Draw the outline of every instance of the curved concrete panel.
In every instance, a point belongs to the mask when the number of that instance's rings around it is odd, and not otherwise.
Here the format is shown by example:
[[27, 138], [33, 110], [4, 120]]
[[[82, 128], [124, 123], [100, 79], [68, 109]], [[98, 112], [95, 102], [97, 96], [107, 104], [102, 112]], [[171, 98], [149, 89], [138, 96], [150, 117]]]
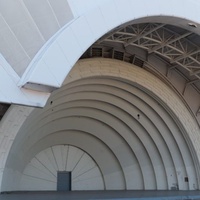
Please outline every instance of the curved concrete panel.
[[[129, 145], [133, 150], [133, 153], [137, 154], [137, 159], [142, 167], [141, 160], [141, 156], [140, 156], [142, 152], [146, 152], [150, 157], [152, 161], [153, 167], [161, 167], [162, 172], [161, 176], [165, 178], [162, 178], [163, 182], [159, 185], [158, 183], [156, 188], [169, 189], [171, 185], [176, 182], [176, 174], [173, 167], [169, 170], [167, 166], [173, 166], [173, 161], [171, 155], [167, 146], [159, 131], [155, 128], [151, 128], [155, 126], [151, 122], [147, 122], [151, 119], [145, 118], [145, 114], [141, 116], [146, 119], [144, 121], [141, 125], [137, 118], [134, 118], [131, 112], [136, 113], [141, 112], [141, 110], [131, 108], [135, 106], [128, 107], [127, 111], [122, 109], [116, 104], [111, 104], [110, 102], [95, 100], [85, 100], [82, 98], [80, 99], [75, 99], [72, 101], [60, 105], [55, 107], [56, 109], [68, 112], [68, 109], [74, 108], [82, 110], [82, 108], [87, 109], [97, 109], [97, 111], [103, 111], [106, 115], [110, 115], [114, 121], [111, 124], [117, 119], [118, 119], [117, 125], [113, 125], [113, 127], [117, 126], [121, 126], [118, 128], [116, 127], [116, 129], [126, 140]], [[168, 186], [162, 187], [162, 185], [166, 177]], [[149, 145], [147, 143], [152, 141], [149, 137], [153, 138], [152, 139], [153, 144]], [[140, 142], [145, 147], [143, 148], [139, 147]], [[107, 121], [106, 117], [101, 119], [101, 121]], [[155, 161], [158, 165], [155, 166], [154, 159], [159, 159]], [[136, 102], [136, 97], [131, 99]], [[136, 106], [138, 105], [136, 103], [133, 104]], [[151, 146], [154, 151], [151, 151]], [[155, 169], [156, 172], [160, 169]], [[158, 176], [158, 171], [155, 175]], [[150, 136], [148, 133], [148, 132], [152, 134]], [[144, 109], [146, 109], [144, 103]], [[164, 168], [162, 170], [162, 164]], [[165, 176], [165, 173], [169, 174]], [[150, 112], [146, 110], [146, 112]]]
[[[166, 85], [161, 81], [142, 69], [118, 61], [103, 59], [91, 59], [80, 61], [74, 70], [86, 78], [74, 76], [73, 70], [66, 81], [66, 85], [54, 93], [44, 109], [35, 109], [28, 118], [19, 132], [13, 144], [7, 161], [3, 179], [2, 191], [14, 190], [18, 190], [18, 184], [20, 181], [23, 170], [27, 164], [38, 152], [53, 145], [66, 144], [74, 145], [82, 149], [92, 156], [98, 165], [104, 178], [106, 189], [160, 189], [165, 190], [169, 189], [192, 190], [199, 188], [197, 179], [198, 175], [196, 168], [198, 164], [195, 159], [196, 155], [192, 153], [195, 149], [194, 138], [186, 129], [183, 123], [186, 118], [179, 114], [180, 108], [184, 108], [180, 98]], [[113, 159], [113, 172], [111, 169], [108, 162], [103, 163], [104, 159], [98, 159], [105, 156], [103, 152], [88, 143], [91, 137], [98, 141], [99, 144], [104, 143], [104, 148], [109, 149], [108, 153]], [[106, 66], [99, 76], [91, 70], [98, 66]], [[112, 186], [111, 182], [108, 181], [109, 173], [113, 180], [117, 180], [117, 185]], [[191, 120], [192, 116], [188, 114], [186, 119], [193, 123], [195, 131], [195, 120]], [[166, 98], [169, 94], [173, 94], [173, 98]], [[121, 73], [122, 69], [129, 73], [125, 74]], [[15, 177], [15, 182], [11, 181], [11, 177]], [[70, 136], [65, 133], [74, 132]], [[92, 148], [87, 152], [86, 148]], [[83, 65], [84, 71], [80, 70]], [[74, 133], [73, 140], [70, 139]], [[78, 130], [79, 135], [75, 134]], [[62, 137], [58, 132], [62, 133]]]
[[[200, 17], [194, 14], [196, 9], [197, 14], [198, 12], [198, 7], [196, 6], [197, 2], [192, 2], [188, 0], [181, 1], [181, 0], [171, 2], [173, 5], [173, 10], [170, 3], [165, 1], [155, 1], [147, 2], [144, 0], [133, 1], [129, 0], [121, 1], [109, 0], [102, 3], [98, 4], [84, 12], [77, 13], [77, 17], [65, 26], [52, 37], [34, 58], [23, 75], [19, 85], [31, 89], [41, 90], [43, 85], [56, 88], [60, 87], [69, 72], [78, 59], [85, 51], [88, 48], [99, 38], [113, 29], [132, 20], [142, 19], [142, 22], [146, 22], [142, 18], [148, 17], [146, 21], [155, 21], [159, 22], [159, 18], [163, 22], [189, 28], [188, 23], [192, 21], [196, 22], [200, 22]], [[160, 16], [166, 16], [166, 18], [160, 18]], [[44, 78], [43, 74], [48, 75]], [[85, 5], [85, 2], [81, 3]], [[159, 11], [157, 8], [159, 5]]]
[[[102, 96], [104, 96], [102, 92], [106, 92], [108, 88], [108, 86], [105, 86], [105, 88], [103, 88], [101, 92], [100, 91], [97, 87], [95, 90], [95, 91], [100, 93], [96, 93], [95, 98], [100, 99], [98, 100], [106, 101], [103, 99], [110, 99], [108, 100], [114, 103], [111, 103], [117, 105], [117, 101], [119, 106], [123, 104], [126, 105], [125, 103], [119, 101], [116, 95], [117, 93], [116, 89], [112, 90], [115, 95], [115, 97], [114, 98], [108, 97], [110, 98], [102, 98]], [[171, 154], [173, 155], [174, 159], [174, 162], [178, 164], [177, 166], [184, 166], [183, 162], [183, 160], [182, 163], [179, 163], [180, 160], [182, 160], [182, 154], [180, 153], [178, 157], [176, 159], [174, 156], [178, 155], [173, 153], [175, 152], [179, 152], [179, 149], [176, 149], [177, 145], [175, 140], [174, 140], [172, 135], [172, 140], [166, 139], [166, 137], [165, 135], [165, 139], [170, 141], [168, 142], [167, 142], [170, 147]], [[140, 112], [142, 117], [146, 116], [145, 115], [145, 112], [149, 113], [148, 112], [145, 108], [145, 105], [141, 106], [141, 104], [140, 107], [144, 108], [144, 113], [141, 113], [142, 112], [140, 111], [135, 111], [130, 107], [124, 106], [124, 109], [127, 109], [127, 112], [137, 113]], [[66, 95], [65, 97], [63, 96], [63, 98], [68, 98], [68, 100], [73, 101], [79, 99], [84, 100], [82, 99], [88, 100], [88, 97], [91, 96], [90, 93], [83, 95], [82, 93], [81, 97], [80, 95], [74, 99], [73, 97], [73, 100], [70, 96], [70, 100]], [[133, 97], [128, 98], [127, 94], [124, 93], [124, 91], [120, 91], [123, 93], [119, 96], [124, 96], [122, 97], [127, 99], [126, 100], [130, 99], [129, 102], [133, 101], [136, 106], [138, 104], [136, 99], [133, 99]], [[92, 81], [90, 81], [92, 85], [92, 86], [89, 87], [87, 84], [87, 92], [88, 90], [93, 90], [88, 88], [93, 87], [95, 81], [96, 82], [97, 82], [96, 79]], [[163, 132], [163, 129], [167, 129], [162, 127], [159, 131]], [[148, 130], [149, 130], [151, 126], [146, 126]], [[103, 79], [102, 84], [105, 85], [105, 80], [104, 81]], [[72, 94], [69, 88], [69, 92], [70, 92], [68, 95]], [[185, 173], [185, 171], [184, 167], [182, 168], [184, 173]], [[77, 89], [79, 90], [79, 89], [83, 91], [83, 89], [80, 89], [82, 87], [80, 86], [81, 87]], [[84, 81], [84, 79], [81, 83], [82, 86]], [[159, 116], [163, 118], [165, 114], [161, 116]], [[140, 129], [139, 127], [140, 132], [142, 131], [141, 127]], [[148, 99], [148, 97], [143, 97], [146, 99]], [[157, 120], [156, 124], [161, 122], [159, 122]], [[134, 130], [134, 127], [132, 127], [132, 130]], [[165, 132], [167, 133], [166, 135], [169, 135], [169, 133]], [[182, 180], [180, 180], [180, 183], [182, 183]], [[154, 115], [154, 119], [156, 116], [157, 115]], [[76, 94], [74, 94], [74, 96], [78, 95]], [[125, 133], [123, 130], [122, 132], [125, 134]], [[118, 115], [116, 116], [120, 116], [122, 115]], [[146, 148], [149, 148], [146, 146], [145, 144]], [[180, 176], [178, 177], [182, 179]], [[75, 90], [74, 93], [76, 93]], [[135, 118], [137, 118], [136, 115]], [[136, 125], [137, 124], [133, 125], [136, 126]], [[179, 133], [176, 131], [175, 131], [175, 132]], [[157, 154], [155, 153], [154, 153], [155, 155]], [[87, 82], [86, 80], [85, 82]], [[63, 92], [61, 93], [63, 94]], [[138, 103], [140, 104], [142, 103]], [[134, 117], [133, 115], [132, 117]], [[142, 118], [140, 119], [142, 120]], [[173, 132], [172, 130], [171, 132]], [[116, 83], [115, 84], [116, 86]], [[142, 99], [141, 100], [142, 102]], [[143, 125], [144, 127], [144, 124]], [[186, 148], [187, 150], [187, 147]], [[161, 188], [161, 185], [160, 186]]]
[[[56, 132], [56, 134], [52, 134], [40, 140], [37, 144], [33, 146], [31, 150], [33, 156], [37, 151], [38, 153], [38, 146], [40, 150], [41, 149], [50, 145], [68, 144], [77, 146], [82, 149], [86, 152], [93, 158], [95, 158], [95, 161], [99, 167], [100, 171], [101, 170], [104, 181], [105, 186], [104, 190], [122, 190], [124, 187], [124, 178], [119, 161], [118, 161], [113, 153], [109, 147], [104, 143], [93, 135], [89, 133], [81, 131], [75, 130], [68, 130], [70, 131], [64, 130], [66, 131]], [[31, 154], [27, 155], [30, 160]], [[78, 136], [79, 140], [76, 140]], [[91, 144], [93, 145], [87, 145], [89, 144], [87, 143]], [[109, 165], [106, 163], [110, 163]]]
[[48, 148], [42, 151], [35, 156], [29, 163], [24, 170], [23, 173], [20, 184], [20, 190], [29, 190], [27, 191], [36, 190], [49, 190], [53, 191], [57, 190], [57, 173], [66, 171], [67, 172], [71, 172], [72, 177], [71, 178], [71, 191], [78, 190], [104, 190], [104, 183], [102, 175], [97, 165], [93, 160], [87, 153], [76, 147], [69, 145], [56, 145]]
[[[195, 145], [196, 141], [199, 141], [199, 127], [197, 123], [191, 115], [184, 103], [180, 101], [180, 97], [168, 87], [164, 87], [163, 83], [159, 83], [160, 80], [153, 76], [148, 77], [148, 73], [143, 70], [139, 68], [135, 68], [131, 65], [127, 64], [131, 67], [125, 69], [125, 66], [123, 62], [116, 63], [116, 61], [107, 59], [107, 62], [103, 62], [104, 59], [93, 59], [92, 62], [87, 62], [90, 60], [83, 60], [78, 63], [75, 68], [71, 71], [70, 76], [66, 80], [65, 84], [70, 82], [76, 80], [86, 77], [89, 77], [102, 75], [110, 77], [120, 77], [125, 79], [136, 84], [139, 89], [141, 89], [141, 86], [144, 86], [146, 92], [151, 94], [154, 98], [158, 100], [160, 99], [164, 102], [159, 102], [172, 116], [177, 117], [181, 121], [180, 128], [182, 133], [186, 138], [188, 142], [193, 141], [196, 151], [196, 156], [198, 156], [199, 149], [197, 144]], [[193, 160], [198, 162], [194, 155]], [[168, 105], [172, 110], [167, 109]], [[85, 70], [83, 72], [81, 68]], [[192, 148], [190, 152], [193, 152]], [[190, 148], [190, 143], [189, 146]]]

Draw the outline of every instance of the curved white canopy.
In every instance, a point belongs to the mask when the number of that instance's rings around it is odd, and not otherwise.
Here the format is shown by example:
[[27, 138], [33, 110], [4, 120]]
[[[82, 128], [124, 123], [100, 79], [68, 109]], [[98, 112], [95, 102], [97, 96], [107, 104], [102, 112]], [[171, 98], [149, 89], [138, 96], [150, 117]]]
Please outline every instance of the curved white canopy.
[[[79, 58], [85, 51], [89, 47], [98, 39], [111, 30], [125, 23], [135, 20], [146, 18], [144, 21], [153, 21], [153, 22], [161, 20], [165, 23], [172, 24], [189, 29], [194, 32], [199, 33], [199, 26], [200, 18], [197, 14], [199, 9], [199, 3], [196, 1], [182, 0], [172, 1], [160, 1], [156, 0], [148, 2], [144, 0], [140, 1], [122, 0], [115, 0], [99, 1], [91, 3], [91, 1], [64, 1], [64, 0], [56, 4], [51, 1], [48, 1], [43, 4], [41, 10], [43, 10], [51, 8], [53, 11], [54, 19], [59, 24], [59, 15], [57, 7], [61, 5], [71, 13], [60, 20], [64, 20], [67, 24], [58, 31], [59, 27], [53, 31], [49, 32], [49, 37], [53, 35], [57, 31], [57, 33], [46, 42], [42, 49], [37, 53], [34, 59], [29, 59], [29, 64], [21, 78], [19, 77], [17, 81], [13, 83], [11, 75], [7, 73], [0, 79], [4, 84], [5, 86], [1, 88], [0, 99], [3, 102], [23, 104], [35, 106], [44, 106], [45, 103], [49, 96], [48, 93], [57, 88], [59, 88], [70, 70]], [[45, 25], [45, 21], [42, 15], [40, 17], [41, 21], [35, 18], [34, 10], [38, 5], [37, 3], [33, 4], [24, 2], [19, 5], [16, 3], [12, 6], [15, 11], [15, 7], [24, 10], [25, 7], [28, 20], [34, 23], [37, 28], [42, 33], [43, 27], [41, 23]], [[9, 20], [8, 15], [10, 13], [6, 13], [2, 11], [4, 18], [16, 38], [23, 39], [23, 38], [15, 33], [11, 24], [8, 24]], [[7, 71], [6, 64], [2, 63], [0, 68], [1, 72]], [[22, 16], [13, 19], [13, 23], [18, 23], [18, 20], [22, 20]], [[19, 71], [17, 65], [12, 66], [15, 71]], [[30, 42], [30, 38], [29, 41], [24, 40], [26, 46], [28, 41], [32, 45], [35, 41]], [[193, 23], [195, 27], [189, 26], [189, 23]], [[7, 59], [8, 63], [12, 63], [10, 59]], [[13, 70], [12, 75], [17, 76]], [[1, 6], [6, 9], [6, 4]], [[10, 88], [6, 87], [9, 83]], [[3, 54], [7, 58], [6, 53]], [[164, 18], [159, 17], [164, 16]]]

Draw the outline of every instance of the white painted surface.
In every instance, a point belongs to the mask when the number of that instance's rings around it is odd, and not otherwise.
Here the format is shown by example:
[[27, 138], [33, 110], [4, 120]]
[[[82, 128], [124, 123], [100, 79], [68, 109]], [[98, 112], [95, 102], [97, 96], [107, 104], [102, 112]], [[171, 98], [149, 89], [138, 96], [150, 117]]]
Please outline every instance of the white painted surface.
[[11, 0], [5, 1], [0, 1], [0, 28], [1, 42], [0, 51], [19, 76], [21, 77], [23, 73], [33, 58], [42, 46], [64, 25], [73, 19], [73, 15], [67, 0], [57, 0], [56, 3], [51, 0], [41, 0], [43, 1], [35, 0], [36, 1], [25, 0], [15, 1]]
[[20, 78], [12, 68], [6, 61], [3, 57], [4, 56], [0, 55], [0, 73], [2, 77], [0, 79], [0, 86], [1, 84], [0, 91], [0, 102], [3, 102], [13, 104], [19, 104], [33, 106], [39, 107], [43, 107], [45, 104], [51, 93], [34, 91], [22, 88], [19, 88], [17, 84], [19, 83]]
[[[44, 48], [36, 57], [37, 62], [32, 62], [30, 65], [30, 74], [26, 76], [26, 73], [22, 80], [21, 84], [27, 84], [29, 81], [35, 84], [39, 83], [53, 87], [59, 87], [67, 74], [78, 58], [96, 39], [116, 26], [128, 21], [142, 17], [154, 15], [166, 15], [182, 17], [196, 22], [200, 22], [200, 17], [198, 14], [199, 2], [195, 1], [175, 1], [168, 2], [162, 1], [152, 1], [148, 3], [145, 1], [137, 1], [137, 3], [132, 1], [122, 1], [106, 1], [105, 5], [94, 5], [96, 9], [87, 8], [85, 13], [83, 8], [80, 12], [76, 7], [76, 12], [77, 20], [75, 20], [60, 31]], [[149, 90], [160, 96], [167, 106], [171, 108], [180, 120], [184, 128], [184, 130], [191, 140], [197, 154], [197, 165], [198, 167], [200, 153], [199, 146], [199, 127], [181, 102], [177, 101], [176, 95], [175, 97], [170, 93], [163, 92], [162, 88], [156, 88], [150, 84], [147, 84]], [[48, 67], [41, 67], [40, 62], [44, 62], [44, 58], [49, 62], [52, 58], [51, 53], [56, 51], [58, 48], [57, 43], [69, 44], [68, 49], [62, 56], [63, 62], [61, 63], [61, 68], [64, 72], [57, 72], [57, 66], [49, 64]], [[87, 70], [83, 74], [74, 73], [73, 77], [78, 78], [102, 74], [105, 72], [100, 72], [101, 67]], [[129, 71], [121, 71], [121, 75], [117, 70], [110, 71], [105, 66], [106, 75], [113, 75], [118, 77], [123, 76], [132, 80]], [[86, 29], [85, 32], [81, 32], [82, 25], [80, 21], [91, 30], [91, 38], [86, 38], [83, 42], [80, 38], [88, 33]], [[115, 13], [126, 13], [119, 17], [111, 16], [112, 23], [108, 22], [104, 24], [102, 20], [104, 18], [106, 20], [110, 18], [110, 15]], [[112, 13], [108, 13], [108, 6], [115, 5], [112, 9]], [[93, 25], [96, 22], [100, 21], [100, 26], [96, 29]], [[140, 84], [145, 84], [136, 77], [134, 81]], [[146, 80], [146, 76], [142, 76], [143, 80], [152, 83], [151, 80]], [[77, 53], [72, 56], [69, 53], [69, 51]], [[10, 172], [17, 176], [21, 176], [16, 172]], [[61, 61], [54, 59], [53, 60], [56, 64]], [[49, 74], [48, 78], [44, 78], [44, 74]], [[190, 166], [185, 168], [190, 172]], [[16, 90], [13, 95], [17, 98]], [[132, 5], [135, 12], [133, 12], [130, 5]], [[64, 44], [59, 50], [65, 48]], [[22, 103], [21, 96], [18, 100]], [[177, 174], [179, 175], [180, 171], [178, 169]], [[185, 179], [182, 175], [180, 179]], [[74, 37], [63, 37], [66, 36], [73, 36]], [[187, 186], [183, 185], [181, 186], [184, 188]], [[77, 26], [72, 27], [76, 23]], [[192, 184], [188, 187], [192, 188]], [[160, 9], [157, 9], [158, 5]], [[10, 75], [8, 80], [10, 81]], [[3, 96], [2, 98], [7, 99]], [[179, 21], [177, 23], [179, 26]], [[173, 100], [170, 98], [173, 97]], [[157, 83], [155, 83], [156, 87]]]
[[[18, 133], [12, 146], [4, 172], [4, 174], [1, 191], [18, 190], [20, 175], [27, 164], [34, 156], [45, 148], [63, 143], [77, 146], [90, 154], [94, 159], [101, 170], [105, 183], [105, 190], [114, 189], [114, 190], [127, 189], [170, 189], [177, 186], [180, 190], [194, 190], [199, 188], [196, 167], [198, 167], [198, 159], [193, 152], [198, 152], [199, 131], [196, 122], [179, 97], [176, 93], [159, 79], [142, 69], [126, 63], [109, 59], [88, 59], [79, 61], [66, 80], [64, 86], [53, 94], [47, 105], [44, 109], [35, 110]], [[57, 168], [62, 169], [63, 163], [61, 154], [55, 152], [57, 161], [51, 165], [56, 166], [56, 162], [60, 163]], [[79, 159], [81, 155], [77, 154], [77, 156], [74, 155], [75, 160]], [[69, 166], [71, 170], [74, 165], [73, 161]], [[189, 178], [189, 183], [185, 182], [187, 175]], [[45, 165], [48, 163], [42, 155]], [[137, 113], [141, 114], [138, 120]], [[181, 113], [184, 109], [184, 115]], [[113, 79], [109, 79], [112, 75]]]
[[[98, 38], [114, 28], [127, 22], [149, 16], [148, 22], [151, 16], [177, 16], [179, 19], [169, 22], [170, 23], [179, 25], [187, 27], [187, 20], [198, 22], [200, 22], [200, 17], [193, 13], [198, 13], [198, 8], [197, 3], [186, 0], [183, 1], [179, 0], [170, 2], [166, 1], [161, 2], [157, 0], [147, 2], [144, 0], [140, 1], [120, 0], [114, 0], [100, 1], [90, 4], [90, 1], [76, 1], [68, 1], [75, 13], [76, 18], [68, 24], [62, 29], [50, 40], [46, 44], [43, 51], [37, 54], [34, 60], [38, 60], [46, 59], [51, 61], [53, 55], [49, 52], [55, 52], [49, 49], [57, 48], [55, 44], [58, 40], [60, 43], [65, 42], [66, 48], [73, 52], [74, 44], [78, 44], [80, 48], [76, 50], [76, 56], [71, 56], [63, 52], [65, 57], [67, 58], [67, 61], [63, 60], [63, 62], [57, 57], [54, 58], [53, 63], [59, 63], [63, 66], [67, 66], [59, 73], [57, 70], [57, 65], [51, 65], [50, 70], [53, 74], [57, 74], [58, 78], [58, 84], [53, 85], [56, 89], [61, 84], [69, 71], [76, 62], [78, 57], [80, 57], [86, 49], [94, 43]], [[20, 83], [22, 85], [26, 85], [28, 82], [36, 84], [35, 77], [39, 77], [40, 81], [40, 84], [52, 85], [51, 81], [47, 79], [45, 80], [43, 75], [40, 71], [40, 67], [36, 64], [32, 62], [27, 69], [30, 73], [25, 72]], [[66, 31], [68, 33], [72, 31], [75, 37], [68, 37], [63, 40], [62, 34], [64, 36]], [[185, 24], [181, 18], [186, 19]], [[100, 25], [96, 27], [95, 23]], [[160, 9], [157, 9], [158, 5]]]
[[[40, 107], [44, 106], [50, 94], [55, 88], [54, 86], [60, 87], [56, 81], [57, 75], [54, 71], [53, 75], [49, 72], [50, 68], [41, 67], [41, 62], [39, 62], [41, 73], [46, 77], [42, 83], [43, 85], [37, 86], [41, 84], [41, 80], [38, 76], [34, 77], [35, 82], [31, 83], [33, 84], [28, 83], [26, 89], [19, 87], [18, 83], [23, 73], [40, 48], [66, 23], [73, 19], [73, 14], [68, 4], [67, 0], [58, 0], [56, 4], [53, 0], [33, 1], [15, 1], [9, 0], [0, 2], [0, 24], [1, 26], [0, 31], [1, 41], [0, 52], [6, 60], [6, 65], [4, 68], [5, 60], [1, 59], [0, 76], [1, 85], [0, 94], [0, 102], [19, 104]], [[14, 82], [12, 81], [13, 75], [5, 74], [4, 69], [11, 71], [12, 69], [12, 74], [16, 73], [17, 78]], [[57, 69], [62, 70], [58, 66], [62, 67], [58, 62]], [[53, 83], [49, 85], [50, 81]]]
[[10, 149], [17, 134], [22, 125], [29, 115], [33, 110], [33, 108], [32, 107], [28, 107], [16, 105], [12, 105], [8, 110], [1, 121], [0, 126], [0, 142], [1, 140], [0, 149], [0, 164], [1, 162], [0, 169], [0, 180], [2, 177], [3, 173], [6, 162], [7, 157], [9, 153]]
[[77, 190], [104, 190], [104, 181], [101, 173], [98, 167], [94, 161], [87, 153], [76, 147], [68, 145], [57, 145], [46, 149], [37, 154], [28, 164], [24, 169], [20, 184], [20, 190], [25, 191], [41, 191], [48, 190], [53, 191], [57, 190], [57, 171], [70, 171], [72, 174], [72, 191]]
[[[24, 86], [27, 90], [23, 89], [29, 98], [33, 98], [33, 102], [24, 102], [24, 99], [18, 94], [20, 89], [13, 87], [12, 96], [10, 102], [5, 96], [2, 91], [2, 101], [24, 104], [33, 106], [37, 106], [34, 101], [38, 101], [38, 106], [44, 106], [48, 97], [45, 93], [51, 92], [61, 86], [65, 78], [73, 66], [86, 49], [102, 36], [118, 26], [133, 20], [139, 20], [147, 16], [146, 21], [155, 20], [155, 16], [166, 16], [162, 18], [162, 22], [177, 25], [188, 29], [188, 22], [194, 21], [196, 23], [200, 22], [200, 18], [197, 14], [199, 5], [197, 1], [180, 0], [168, 2], [155, 0], [148, 2], [144, 0], [140, 1], [122, 0], [93, 1], [89, 0], [82, 1], [78, 0], [71, 1], [63, 0], [59, 0], [57, 4], [46, 0], [42, 4], [38, 1], [22, 1], [13, 3], [9, 0], [6, 4], [1, 2], [2, 22], [8, 31], [12, 35], [9, 39], [14, 38], [16, 44], [15, 46], [19, 49], [16, 59], [20, 58], [20, 61], [11, 61], [12, 56], [5, 53], [5, 57], [19, 75], [22, 76], [18, 84], [19, 87]], [[17, 8], [22, 12], [13, 12], [17, 16], [13, 18], [9, 12], [4, 12], [9, 4], [13, 11]], [[34, 35], [33, 40], [35, 42], [30, 42], [29, 34], [25, 35], [30, 32]], [[194, 31], [198, 33], [198, 26]], [[29, 20], [25, 23], [23, 19]], [[33, 91], [40, 91], [37, 94]], [[59, 6], [63, 4], [63, 9]], [[8, 52], [12, 52], [10, 48]], [[15, 67], [13, 63], [17, 63]], [[18, 97], [18, 101], [14, 100]], [[167, 16], [174, 17], [173, 19]], [[23, 23], [27, 24], [24, 27]], [[30, 65], [27, 67], [27, 62]], [[25, 30], [27, 26], [29, 29]], [[22, 69], [19, 68], [23, 65]], [[65, 21], [65, 27], [63, 25]], [[58, 9], [61, 13], [59, 14]], [[44, 43], [45, 45], [41, 48]], [[73, 15], [75, 16], [73, 20]], [[21, 30], [19, 35], [19, 30]]]

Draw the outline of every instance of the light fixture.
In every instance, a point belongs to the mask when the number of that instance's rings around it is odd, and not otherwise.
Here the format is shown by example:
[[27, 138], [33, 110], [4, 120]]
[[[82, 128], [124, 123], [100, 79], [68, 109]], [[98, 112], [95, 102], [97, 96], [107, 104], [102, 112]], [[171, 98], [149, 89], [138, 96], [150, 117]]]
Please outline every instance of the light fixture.
[[195, 23], [189, 22], [188, 24], [190, 27], [197, 28], [197, 25]]

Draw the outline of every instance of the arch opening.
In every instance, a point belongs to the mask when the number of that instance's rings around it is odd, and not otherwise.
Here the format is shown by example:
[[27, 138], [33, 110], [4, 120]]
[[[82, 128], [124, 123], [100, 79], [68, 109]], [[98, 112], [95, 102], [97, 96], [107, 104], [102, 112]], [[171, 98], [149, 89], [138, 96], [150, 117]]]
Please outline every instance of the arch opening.
[[[59, 187], [68, 188], [73, 191], [80, 190], [98, 190], [96, 189], [104, 190], [104, 181], [100, 170], [98, 166], [92, 158], [87, 153], [76, 147], [69, 145], [56, 145], [48, 148], [40, 152], [36, 155], [32, 159], [28, 164], [23, 171], [20, 183], [20, 190], [23, 191], [55, 191], [59, 189]], [[67, 181], [59, 183], [58, 175], [65, 172], [71, 173], [67, 184]]]
[[[194, 190], [199, 189], [198, 179], [197, 165], [193, 151], [192, 136], [187, 133], [190, 140], [186, 139], [184, 131], [187, 132], [183, 123], [183, 118], [173, 111], [175, 102], [180, 111], [184, 106], [179, 97], [171, 88], [153, 75], [147, 72], [143, 69], [123, 62], [107, 59], [86, 59], [80, 61], [72, 70], [65, 83], [61, 89], [54, 92], [43, 110], [35, 109], [26, 121], [16, 137], [6, 164], [6, 168], [3, 179], [3, 191], [19, 190], [18, 185], [24, 170], [33, 157], [46, 147], [62, 144], [65, 140], [66, 144], [74, 145], [89, 153], [98, 165], [105, 183], [105, 190]], [[173, 94], [175, 99], [166, 99], [166, 95], [170, 96]], [[9, 182], [10, 176], [15, 177], [15, 182]], [[77, 71], [79, 71], [81, 76], [77, 76]], [[120, 72], [129, 72], [125, 74]], [[188, 114], [188, 120], [191, 116]], [[155, 93], [159, 92], [159, 96]]]

